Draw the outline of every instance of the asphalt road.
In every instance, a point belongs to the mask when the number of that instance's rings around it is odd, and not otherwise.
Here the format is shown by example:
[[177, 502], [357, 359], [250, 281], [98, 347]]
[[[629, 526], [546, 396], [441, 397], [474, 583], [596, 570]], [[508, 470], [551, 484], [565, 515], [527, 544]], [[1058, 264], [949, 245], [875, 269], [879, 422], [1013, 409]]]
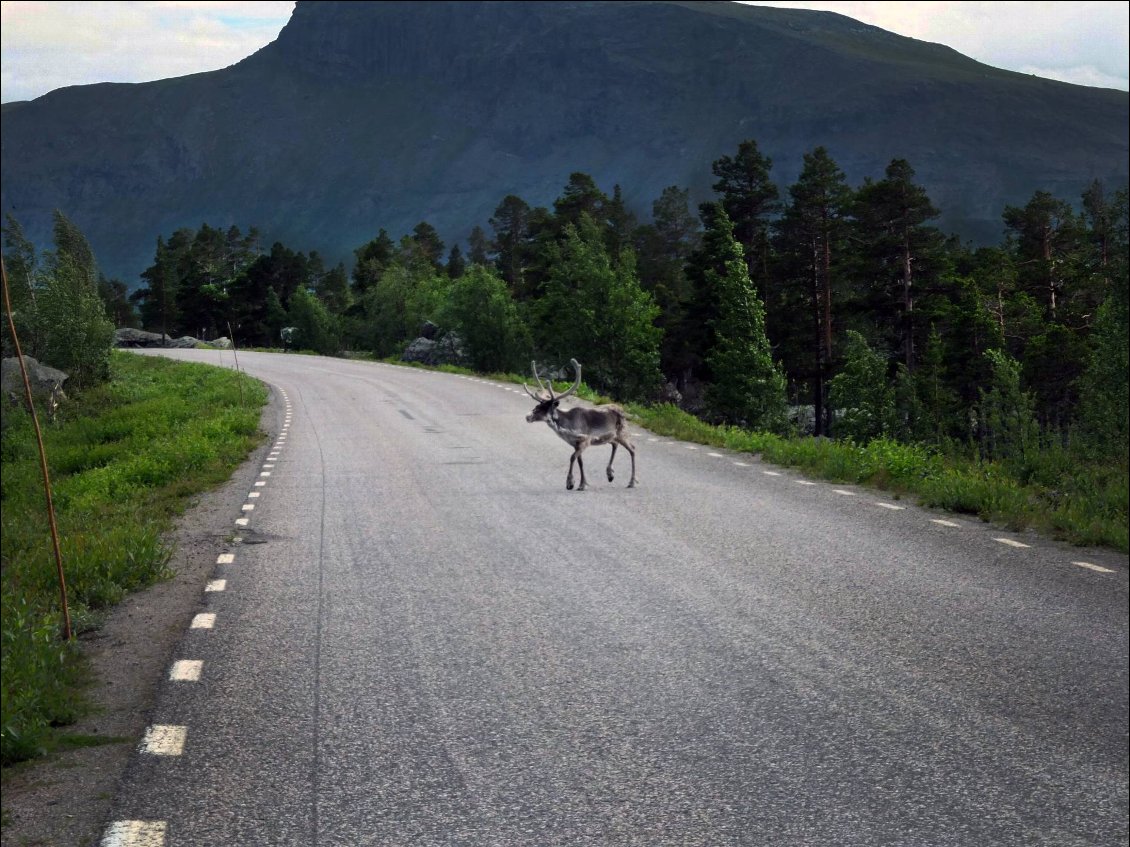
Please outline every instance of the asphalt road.
[[[713, 845], [1119, 845], [1128, 843], [1128, 573], [1126, 556], [1079, 549], [914, 506], [867, 489], [816, 482], [743, 456], [653, 436], [636, 428], [640, 485], [627, 490], [628, 456], [618, 453], [616, 483], [604, 481], [607, 446], [588, 452], [589, 491], [564, 489], [570, 449], [544, 425], [524, 422], [534, 403], [517, 387], [387, 365], [281, 354], [240, 353], [240, 366], [272, 386], [277, 448], [233, 524], [233, 542], [217, 549], [216, 579], [201, 593], [201, 613], [174, 660], [183, 679], [167, 682], [116, 799], [105, 843], [188, 845]], [[173, 351], [167, 355], [231, 366], [232, 353]]]

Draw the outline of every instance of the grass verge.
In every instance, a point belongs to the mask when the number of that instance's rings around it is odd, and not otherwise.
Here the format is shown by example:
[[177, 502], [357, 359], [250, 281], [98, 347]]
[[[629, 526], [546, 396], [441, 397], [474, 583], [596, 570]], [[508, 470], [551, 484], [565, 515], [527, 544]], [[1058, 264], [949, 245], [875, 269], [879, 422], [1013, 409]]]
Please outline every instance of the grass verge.
[[[232, 371], [115, 351], [111, 359], [112, 377], [107, 383], [72, 397], [55, 422], [43, 428], [73, 625], [78, 632], [95, 627], [101, 613], [130, 593], [165, 577], [171, 552], [163, 538], [194, 495], [223, 483], [262, 439], [258, 423], [267, 395], [264, 385]], [[60, 728], [74, 722], [84, 709], [83, 688], [86, 670], [76, 647], [61, 640], [62, 622], [54, 556], [50, 539], [38, 454], [30, 418], [22, 408], [7, 406], [0, 445], [2, 513], [0, 539], [0, 763], [8, 765], [74, 742]]]

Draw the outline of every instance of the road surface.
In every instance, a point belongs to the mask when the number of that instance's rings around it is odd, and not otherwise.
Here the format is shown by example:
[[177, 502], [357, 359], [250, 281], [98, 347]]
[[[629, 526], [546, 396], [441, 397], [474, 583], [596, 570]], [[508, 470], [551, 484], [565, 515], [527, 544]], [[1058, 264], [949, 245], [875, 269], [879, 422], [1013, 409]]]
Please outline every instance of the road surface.
[[[569, 448], [544, 425], [524, 422], [533, 403], [518, 386], [382, 364], [293, 355], [241, 352], [239, 364], [272, 387], [276, 439], [218, 560], [114, 804], [105, 844], [342, 847], [365, 845], [712, 845], [1116, 845], [1128, 843], [1127, 558], [1113, 553], [1076, 548], [913, 506], [881, 492], [815, 481], [742, 455], [636, 432], [640, 485], [628, 490], [629, 458], [620, 450], [615, 484], [603, 479], [608, 447], [587, 452], [588, 491], [565, 490]], [[162, 351], [177, 358], [232, 365], [230, 351]]]

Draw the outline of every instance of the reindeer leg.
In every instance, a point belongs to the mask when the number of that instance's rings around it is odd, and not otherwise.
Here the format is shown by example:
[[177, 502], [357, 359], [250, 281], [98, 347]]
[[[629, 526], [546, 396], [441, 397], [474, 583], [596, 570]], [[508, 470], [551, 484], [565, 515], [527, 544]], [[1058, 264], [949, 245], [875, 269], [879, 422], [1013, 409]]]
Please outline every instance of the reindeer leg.
[[635, 448], [626, 438], [620, 442], [630, 454], [632, 467], [631, 478], [627, 487], [631, 488], [636, 486], [637, 481], [635, 455]]
[[577, 465], [580, 472], [580, 484], [577, 491], [585, 490], [586, 486], [586, 480], [583, 467], [583, 461], [581, 456], [582, 448], [577, 448], [576, 455]]
[[611, 456], [606, 471], [608, 482], [612, 483], [614, 479], [614, 475], [613, 462], [616, 454], [617, 448], [616, 442], [612, 442], [611, 447]]
[[[574, 461], [578, 458], [579, 452], [575, 451], [570, 458], [570, 463], [566, 483], [567, 490], [572, 490], [574, 487], [574, 480], [573, 471]], [[583, 479], [583, 469], [582, 471], [582, 481]]]

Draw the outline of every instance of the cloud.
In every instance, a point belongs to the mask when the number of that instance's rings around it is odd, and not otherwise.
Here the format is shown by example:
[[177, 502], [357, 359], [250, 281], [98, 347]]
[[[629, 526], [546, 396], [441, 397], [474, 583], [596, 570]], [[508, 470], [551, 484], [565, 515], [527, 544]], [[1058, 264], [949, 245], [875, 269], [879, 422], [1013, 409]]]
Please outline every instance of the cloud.
[[294, 2], [253, 2], [3, 2], [0, 38], [3, 59], [1, 100], [5, 102], [33, 98], [63, 86], [101, 81], [118, 82], [141, 82], [218, 69], [234, 64], [273, 40], [289, 18]]
[[1130, 2], [846, 2], [759, 2], [755, 5], [818, 9], [835, 12], [914, 39], [944, 44], [973, 59], [995, 67], [1087, 85], [1130, 89], [1130, 34]]

